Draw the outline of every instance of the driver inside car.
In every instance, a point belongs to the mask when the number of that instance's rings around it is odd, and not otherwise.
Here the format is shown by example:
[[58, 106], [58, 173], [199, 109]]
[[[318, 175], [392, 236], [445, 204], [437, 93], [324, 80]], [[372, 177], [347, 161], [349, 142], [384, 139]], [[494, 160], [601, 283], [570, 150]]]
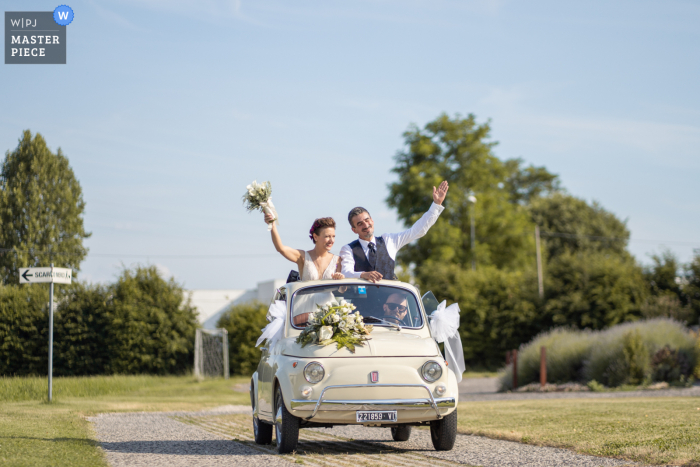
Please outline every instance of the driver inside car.
[[400, 293], [392, 293], [387, 298], [383, 306], [384, 315], [384, 319], [404, 325], [409, 325], [405, 320], [408, 313], [408, 303], [406, 297]]

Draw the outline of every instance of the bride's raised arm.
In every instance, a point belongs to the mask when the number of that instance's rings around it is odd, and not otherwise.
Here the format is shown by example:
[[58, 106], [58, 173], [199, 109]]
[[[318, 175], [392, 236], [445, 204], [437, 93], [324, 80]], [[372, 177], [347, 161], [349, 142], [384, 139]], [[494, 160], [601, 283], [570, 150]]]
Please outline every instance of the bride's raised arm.
[[[289, 261], [297, 263], [300, 272], [302, 270], [304, 261], [304, 251], [292, 248], [284, 245], [278, 232], [276, 223], [272, 223], [271, 235], [273, 243], [277, 251]], [[265, 222], [269, 224], [275, 217], [271, 214], [265, 214]]]

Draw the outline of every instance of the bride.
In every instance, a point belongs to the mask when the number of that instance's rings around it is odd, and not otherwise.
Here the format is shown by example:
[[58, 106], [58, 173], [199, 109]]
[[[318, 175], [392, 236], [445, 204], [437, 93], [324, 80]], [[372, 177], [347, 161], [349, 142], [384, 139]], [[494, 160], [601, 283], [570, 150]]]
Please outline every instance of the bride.
[[[309, 233], [311, 239], [315, 245], [313, 249], [308, 251], [295, 249], [284, 245], [277, 230], [276, 222], [272, 224], [271, 234], [273, 243], [277, 251], [288, 260], [297, 264], [302, 281], [329, 279], [343, 279], [344, 275], [340, 273], [341, 265], [339, 257], [330, 253], [335, 241], [335, 221], [330, 217], [315, 219]], [[275, 218], [270, 214], [265, 214], [265, 222], [269, 224]]]

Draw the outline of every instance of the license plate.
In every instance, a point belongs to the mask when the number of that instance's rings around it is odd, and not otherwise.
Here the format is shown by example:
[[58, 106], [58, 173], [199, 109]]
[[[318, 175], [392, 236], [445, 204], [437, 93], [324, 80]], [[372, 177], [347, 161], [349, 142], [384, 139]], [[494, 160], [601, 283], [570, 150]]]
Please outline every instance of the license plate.
[[356, 418], [357, 422], [363, 423], [370, 422], [397, 422], [397, 411], [356, 411]]

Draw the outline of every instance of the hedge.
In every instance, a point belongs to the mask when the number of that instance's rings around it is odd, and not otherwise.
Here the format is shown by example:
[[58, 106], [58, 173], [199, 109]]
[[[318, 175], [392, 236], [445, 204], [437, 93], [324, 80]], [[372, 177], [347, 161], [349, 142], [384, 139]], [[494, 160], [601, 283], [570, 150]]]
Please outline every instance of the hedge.
[[[192, 367], [194, 336], [197, 325], [195, 310], [184, 297], [182, 287], [172, 280], [166, 281], [159, 276], [154, 266], [124, 270], [116, 283], [107, 286], [78, 283], [62, 289], [54, 316], [54, 376], [73, 376], [107, 374], [169, 374], [186, 372]], [[48, 287], [37, 285], [0, 285], [0, 375], [46, 375], [48, 367]]]

